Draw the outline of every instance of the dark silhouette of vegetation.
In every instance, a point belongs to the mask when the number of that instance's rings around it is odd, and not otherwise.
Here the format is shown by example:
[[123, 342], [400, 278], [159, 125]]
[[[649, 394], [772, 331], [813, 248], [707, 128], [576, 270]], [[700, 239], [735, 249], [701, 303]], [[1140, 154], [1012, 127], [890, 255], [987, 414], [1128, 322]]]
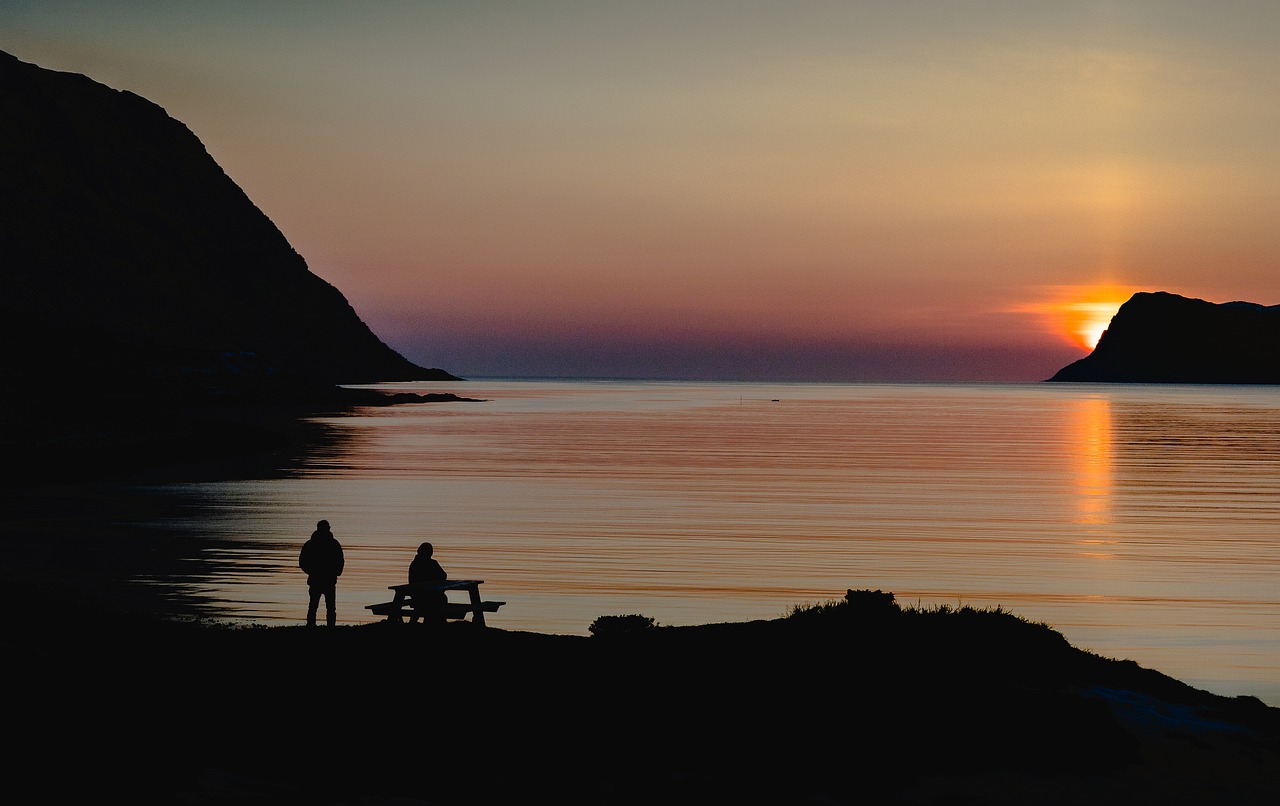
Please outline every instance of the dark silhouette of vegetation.
[[887, 616], [900, 612], [894, 594], [877, 590], [857, 590], [849, 589], [843, 599], [814, 604], [797, 605], [790, 610], [789, 617], [798, 620], [821, 618], [846, 618], [856, 616], [868, 617]]
[[653, 618], [637, 614], [629, 615], [608, 615], [597, 617], [589, 627], [589, 632], [592, 636], [605, 637], [624, 635], [650, 629], [657, 625]]

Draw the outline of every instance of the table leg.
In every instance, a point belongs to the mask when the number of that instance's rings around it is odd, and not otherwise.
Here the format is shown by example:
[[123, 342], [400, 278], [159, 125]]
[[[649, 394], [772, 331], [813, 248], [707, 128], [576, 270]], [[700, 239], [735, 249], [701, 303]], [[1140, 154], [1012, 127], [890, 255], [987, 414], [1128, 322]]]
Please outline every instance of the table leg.
[[[395, 622], [401, 624], [405, 624], [405, 618], [401, 613], [405, 599], [405, 595], [403, 591], [396, 591], [392, 601], [397, 605], [397, 613], [388, 616], [389, 620], [394, 618]], [[411, 618], [409, 623], [413, 623], [417, 620]]]
[[473, 623], [480, 626], [485, 626], [484, 612], [478, 588], [478, 585], [469, 585], [470, 600], [473, 616]]

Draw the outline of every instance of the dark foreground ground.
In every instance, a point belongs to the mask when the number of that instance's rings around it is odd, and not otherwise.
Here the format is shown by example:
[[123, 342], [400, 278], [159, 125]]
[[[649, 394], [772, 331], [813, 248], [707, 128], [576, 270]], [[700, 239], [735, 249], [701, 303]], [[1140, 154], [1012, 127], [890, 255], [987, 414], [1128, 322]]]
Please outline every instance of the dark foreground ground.
[[7, 792], [22, 802], [417, 804], [501, 803], [697, 804], [1269, 804], [1280, 803], [1280, 711], [1251, 698], [1223, 698], [1189, 688], [1156, 672], [1075, 650], [1054, 630], [996, 611], [901, 609], [882, 595], [862, 593], [778, 620], [679, 628], [659, 627], [582, 637], [513, 632], [458, 623], [432, 630], [418, 626], [231, 628], [76, 610], [6, 628]]
[[[1002, 612], [904, 610], [873, 591], [772, 621], [639, 630], [582, 637], [515, 632], [460, 623], [438, 629], [380, 624], [335, 628], [232, 628], [145, 615], [183, 613], [126, 579], [159, 572], [174, 562], [172, 540], [113, 523], [109, 498], [49, 535], [32, 526], [46, 508], [63, 506], [56, 486], [5, 492], [0, 520], [0, 612], [23, 615], [0, 629], [3, 645], [6, 745], [0, 790], [7, 802], [171, 804], [358, 804], [364, 806], [439, 804], [947, 804], [1280, 804], [1280, 708], [1200, 692], [1151, 670], [1075, 650], [1055, 631]], [[273, 471], [326, 446], [333, 435], [289, 406], [170, 414], [113, 410], [65, 430], [56, 407], [4, 422], [6, 458], [33, 483], [154, 472], [167, 479]]]

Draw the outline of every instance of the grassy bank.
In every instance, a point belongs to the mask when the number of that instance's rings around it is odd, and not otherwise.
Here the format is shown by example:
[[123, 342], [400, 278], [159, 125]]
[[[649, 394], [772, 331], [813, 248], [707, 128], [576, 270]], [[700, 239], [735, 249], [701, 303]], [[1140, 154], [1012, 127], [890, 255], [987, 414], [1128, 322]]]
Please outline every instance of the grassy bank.
[[1074, 649], [1055, 630], [998, 610], [902, 608], [883, 592], [852, 592], [846, 597], [766, 621], [683, 627], [648, 626], [645, 619], [599, 620], [591, 637], [546, 635], [454, 624], [439, 629], [383, 624], [335, 628], [232, 628], [121, 615], [96, 619], [75, 612], [10, 630], [18, 666], [20, 771], [52, 759], [74, 775], [49, 775], [46, 793], [54, 801], [117, 795], [142, 802], [387, 804], [552, 801], [562, 803], [1273, 803], [1280, 794], [1280, 712], [1251, 698], [1224, 698], [1193, 689], [1156, 672]]

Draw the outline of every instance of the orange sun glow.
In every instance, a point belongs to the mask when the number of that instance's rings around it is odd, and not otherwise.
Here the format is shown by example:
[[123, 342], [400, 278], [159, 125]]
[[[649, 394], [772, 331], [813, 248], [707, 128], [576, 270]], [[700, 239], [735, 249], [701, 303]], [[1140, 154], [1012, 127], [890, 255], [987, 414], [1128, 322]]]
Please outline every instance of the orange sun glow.
[[1092, 351], [1118, 310], [1134, 293], [1135, 289], [1114, 285], [1101, 284], [1089, 286], [1056, 287], [1053, 301], [1023, 306], [1017, 310], [1039, 314], [1047, 318], [1053, 330], [1061, 337], [1072, 344], [1087, 351]]
[[1056, 314], [1061, 332], [1074, 343], [1088, 351], [1092, 351], [1109, 325], [1112, 318], [1121, 306], [1132, 294], [1131, 290], [1114, 286], [1100, 286], [1076, 290], [1080, 293], [1072, 299], [1051, 306]]

